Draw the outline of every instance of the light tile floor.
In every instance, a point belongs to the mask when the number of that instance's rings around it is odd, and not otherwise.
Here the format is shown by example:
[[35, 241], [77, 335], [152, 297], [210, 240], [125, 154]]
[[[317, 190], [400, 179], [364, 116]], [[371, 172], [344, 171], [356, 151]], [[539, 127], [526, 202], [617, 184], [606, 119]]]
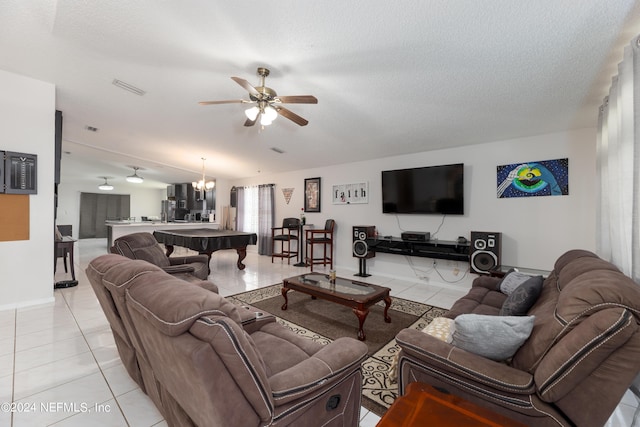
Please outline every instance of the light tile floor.
[[[76, 287], [54, 291], [55, 303], [13, 310], [0, 311], [0, 404], [0, 426], [44, 426], [69, 427], [78, 426], [143, 427], [167, 425], [151, 401], [128, 376], [118, 356], [108, 323], [83, 272], [90, 260], [106, 252], [106, 239], [88, 239], [77, 242], [76, 274], [80, 284]], [[270, 257], [249, 253], [245, 259], [246, 269], [241, 271], [235, 267], [236, 251], [221, 251], [213, 255], [211, 262], [213, 274], [210, 278], [219, 286], [221, 295], [226, 296], [275, 284], [284, 278], [301, 273], [308, 270], [276, 260], [272, 265]], [[391, 295], [447, 308], [464, 294], [464, 290], [441, 287], [435, 285], [374, 276], [364, 280], [392, 288]], [[607, 424], [610, 427], [630, 426], [637, 402], [631, 394], [627, 393]], [[374, 427], [380, 417], [362, 408], [360, 427]], [[69, 278], [59, 259], [56, 280]], [[351, 275], [353, 271], [343, 273]]]

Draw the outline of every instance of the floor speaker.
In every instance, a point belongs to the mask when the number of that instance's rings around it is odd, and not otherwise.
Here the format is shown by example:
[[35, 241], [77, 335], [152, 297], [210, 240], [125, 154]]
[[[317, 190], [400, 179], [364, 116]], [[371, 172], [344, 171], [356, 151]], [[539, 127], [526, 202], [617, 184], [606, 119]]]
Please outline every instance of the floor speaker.
[[353, 226], [353, 237], [352, 256], [359, 258], [371, 258], [375, 256], [375, 252], [371, 250], [366, 240], [375, 236], [375, 226]]
[[479, 274], [487, 274], [493, 269], [501, 265], [501, 233], [497, 232], [486, 232], [472, 231], [470, 245], [470, 266], [471, 272]]

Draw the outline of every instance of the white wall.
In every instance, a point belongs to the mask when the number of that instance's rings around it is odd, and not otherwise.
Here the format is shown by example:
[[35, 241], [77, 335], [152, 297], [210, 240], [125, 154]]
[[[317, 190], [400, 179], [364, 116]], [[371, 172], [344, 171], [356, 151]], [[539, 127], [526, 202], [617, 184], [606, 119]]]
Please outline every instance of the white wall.
[[[357, 270], [358, 262], [351, 254], [351, 231], [353, 225], [376, 225], [380, 235], [399, 236], [402, 230], [435, 232], [443, 219], [442, 215], [398, 215], [382, 214], [381, 201], [381, 171], [386, 170], [463, 162], [465, 166], [465, 216], [447, 216], [437, 236], [441, 240], [454, 240], [459, 236], [469, 237], [471, 230], [503, 232], [503, 264], [550, 270], [558, 256], [570, 248], [595, 249], [595, 128], [571, 132], [551, 134], [381, 159], [376, 160], [252, 178], [232, 182], [235, 186], [271, 183], [276, 183], [276, 224], [281, 223], [283, 217], [299, 216], [303, 203], [303, 183], [305, 178], [322, 177], [321, 213], [307, 213], [307, 222], [321, 227], [327, 218], [335, 218], [337, 225], [337, 245], [334, 256], [337, 270]], [[496, 166], [522, 162], [546, 160], [569, 157], [569, 196], [500, 199], [496, 198]], [[453, 285], [466, 286], [473, 277], [463, 277], [468, 267], [467, 263], [437, 260], [437, 271], [432, 269], [433, 260], [429, 259], [386, 254], [379, 254], [366, 262], [370, 273], [413, 280], [417, 277], [427, 277], [426, 281], [449, 282]], [[333, 205], [331, 195], [332, 185], [356, 183], [364, 181], [369, 182], [369, 204]], [[281, 190], [288, 187], [295, 188], [290, 204], [286, 204]]]
[[10, 73], [0, 70], [0, 150], [24, 152], [37, 155], [37, 194], [29, 195], [30, 211], [29, 217], [30, 229], [30, 240], [18, 241], [0, 242], [0, 294], [3, 298], [0, 302], [0, 310], [33, 304], [53, 301], [53, 287], [54, 281], [53, 264], [54, 238], [53, 223], [54, 201], [54, 145], [55, 123], [55, 85]]

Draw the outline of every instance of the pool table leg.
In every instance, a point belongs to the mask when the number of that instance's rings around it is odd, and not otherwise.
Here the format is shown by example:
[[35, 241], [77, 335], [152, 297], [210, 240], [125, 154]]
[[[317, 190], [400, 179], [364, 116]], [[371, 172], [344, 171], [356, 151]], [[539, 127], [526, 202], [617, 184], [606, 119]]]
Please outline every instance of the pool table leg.
[[238, 269], [243, 270], [245, 269], [245, 264], [242, 263], [246, 256], [246, 247], [242, 247], [244, 248], [236, 248], [236, 250], [238, 254], [238, 258], [237, 265]]

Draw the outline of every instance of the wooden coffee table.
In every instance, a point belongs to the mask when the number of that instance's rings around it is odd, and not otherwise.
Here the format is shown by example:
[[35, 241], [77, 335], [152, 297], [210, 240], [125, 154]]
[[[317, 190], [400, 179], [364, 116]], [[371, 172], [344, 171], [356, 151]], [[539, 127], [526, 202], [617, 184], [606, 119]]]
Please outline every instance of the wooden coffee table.
[[358, 339], [363, 341], [367, 338], [362, 327], [369, 313], [369, 307], [384, 299], [385, 304], [384, 315], [385, 322], [390, 323], [391, 319], [387, 313], [392, 301], [389, 295], [390, 289], [385, 287], [365, 283], [338, 277], [334, 281], [330, 281], [328, 275], [317, 273], [308, 273], [283, 280], [282, 294], [285, 301], [281, 309], [286, 310], [288, 305], [287, 292], [292, 289], [309, 295], [313, 297], [333, 302], [352, 308], [359, 321]]

